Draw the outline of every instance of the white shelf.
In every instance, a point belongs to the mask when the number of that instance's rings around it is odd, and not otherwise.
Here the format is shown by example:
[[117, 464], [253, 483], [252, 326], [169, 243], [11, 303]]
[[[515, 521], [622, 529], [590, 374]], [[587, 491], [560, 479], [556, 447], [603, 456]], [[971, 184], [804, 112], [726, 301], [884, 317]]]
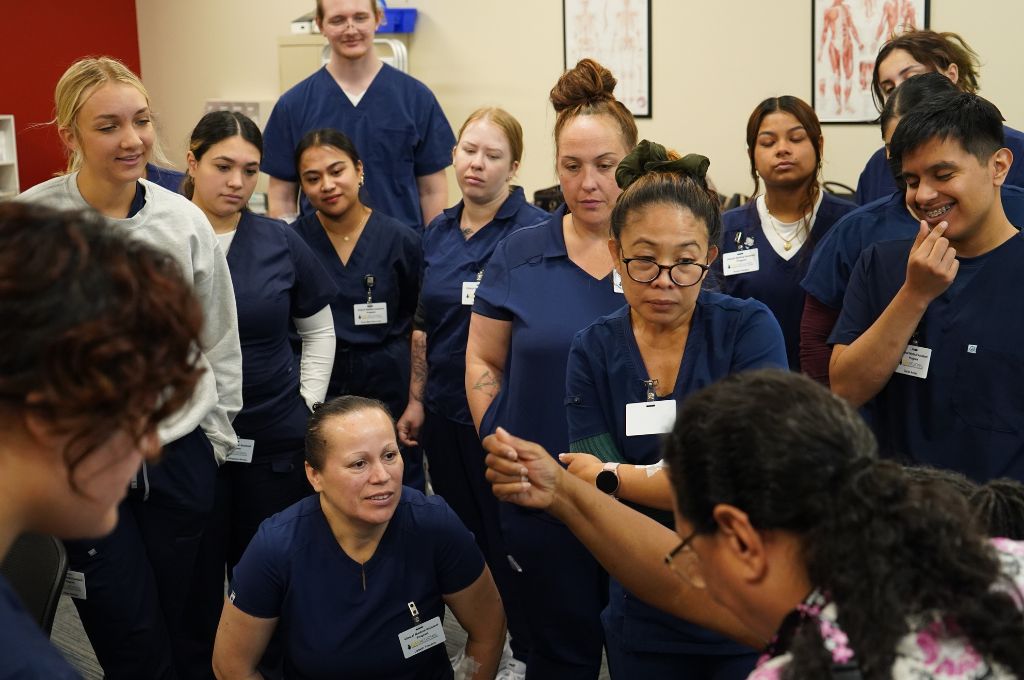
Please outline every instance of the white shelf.
[[0, 114], [0, 200], [12, 197], [19, 193], [19, 187], [16, 144], [15, 139], [15, 123], [13, 115]]

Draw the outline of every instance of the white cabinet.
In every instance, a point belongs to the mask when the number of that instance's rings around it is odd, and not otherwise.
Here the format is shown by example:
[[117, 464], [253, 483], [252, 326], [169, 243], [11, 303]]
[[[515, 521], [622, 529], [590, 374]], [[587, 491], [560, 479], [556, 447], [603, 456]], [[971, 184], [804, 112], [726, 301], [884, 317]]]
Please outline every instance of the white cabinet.
[[15, 140], [15, 131], [14, 116], [0, 113], [0, 200], [11, 198], [19, 193], [19, 186], [16, 147]]

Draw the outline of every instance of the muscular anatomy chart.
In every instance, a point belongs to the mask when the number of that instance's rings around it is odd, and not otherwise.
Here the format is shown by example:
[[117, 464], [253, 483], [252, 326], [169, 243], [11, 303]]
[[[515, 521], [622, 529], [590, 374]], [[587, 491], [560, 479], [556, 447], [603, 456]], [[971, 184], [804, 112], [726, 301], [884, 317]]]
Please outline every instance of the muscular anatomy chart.
[[579, 60], [587, 57], [595, 59], [610, 70], [618, 80], [615, 93], [636, 117], [651, 117], [650, 22], [650, 0], [564, 0], [565, 64], [569, 69]]
[[821, 122], [872, 122], [878, 115], [872, 99], [870, 87], [875, 58], [879, 47], [894, 34], [913, 28], [927, 28], [928, 0], [813, 0], [814, 23], [813, 50], [814, 108]]

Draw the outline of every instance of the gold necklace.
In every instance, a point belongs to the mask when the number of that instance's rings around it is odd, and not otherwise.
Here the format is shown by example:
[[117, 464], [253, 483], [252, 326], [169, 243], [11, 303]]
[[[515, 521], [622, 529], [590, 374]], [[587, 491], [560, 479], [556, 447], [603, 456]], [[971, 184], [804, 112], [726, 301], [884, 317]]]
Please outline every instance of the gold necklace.
[[792, 249], [792, 243], [798, 239], [801, 235], [799, 228], [792, 238], [788, 239], [782, 236], [776, 224], [776, 220], [768, 208], [767, 203], [765, 203], [765, 211], [769, 219], [769, 224], [774, 232], [783, 243], [784, 250], [788, 252]]
[[345, 242], [349, 242], [352, 235], [359, 234], [367, 222], [372, 211], [364, 206], [363, 205], [364, 215], [360, 223], [347, 235], [341, 235], [342, 240]]

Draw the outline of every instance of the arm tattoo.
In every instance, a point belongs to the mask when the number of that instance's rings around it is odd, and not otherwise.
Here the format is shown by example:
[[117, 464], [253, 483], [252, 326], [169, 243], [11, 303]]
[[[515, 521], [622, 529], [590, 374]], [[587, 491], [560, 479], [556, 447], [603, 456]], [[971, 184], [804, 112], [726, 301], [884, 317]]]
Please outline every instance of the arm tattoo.
[[422, 401], [427, 379], [428, 371], [426, 359], [426, 334], [421, 332], [414, 332], [412, 336], [411, 369], [411, 377], [410, 388], [411, 396], [417, 400]]
[[473, 385], [473, 389], [481, 391], [492, 398], [496, 397], [501, 388], [500, 379], [489, 370], [485, 370]]

